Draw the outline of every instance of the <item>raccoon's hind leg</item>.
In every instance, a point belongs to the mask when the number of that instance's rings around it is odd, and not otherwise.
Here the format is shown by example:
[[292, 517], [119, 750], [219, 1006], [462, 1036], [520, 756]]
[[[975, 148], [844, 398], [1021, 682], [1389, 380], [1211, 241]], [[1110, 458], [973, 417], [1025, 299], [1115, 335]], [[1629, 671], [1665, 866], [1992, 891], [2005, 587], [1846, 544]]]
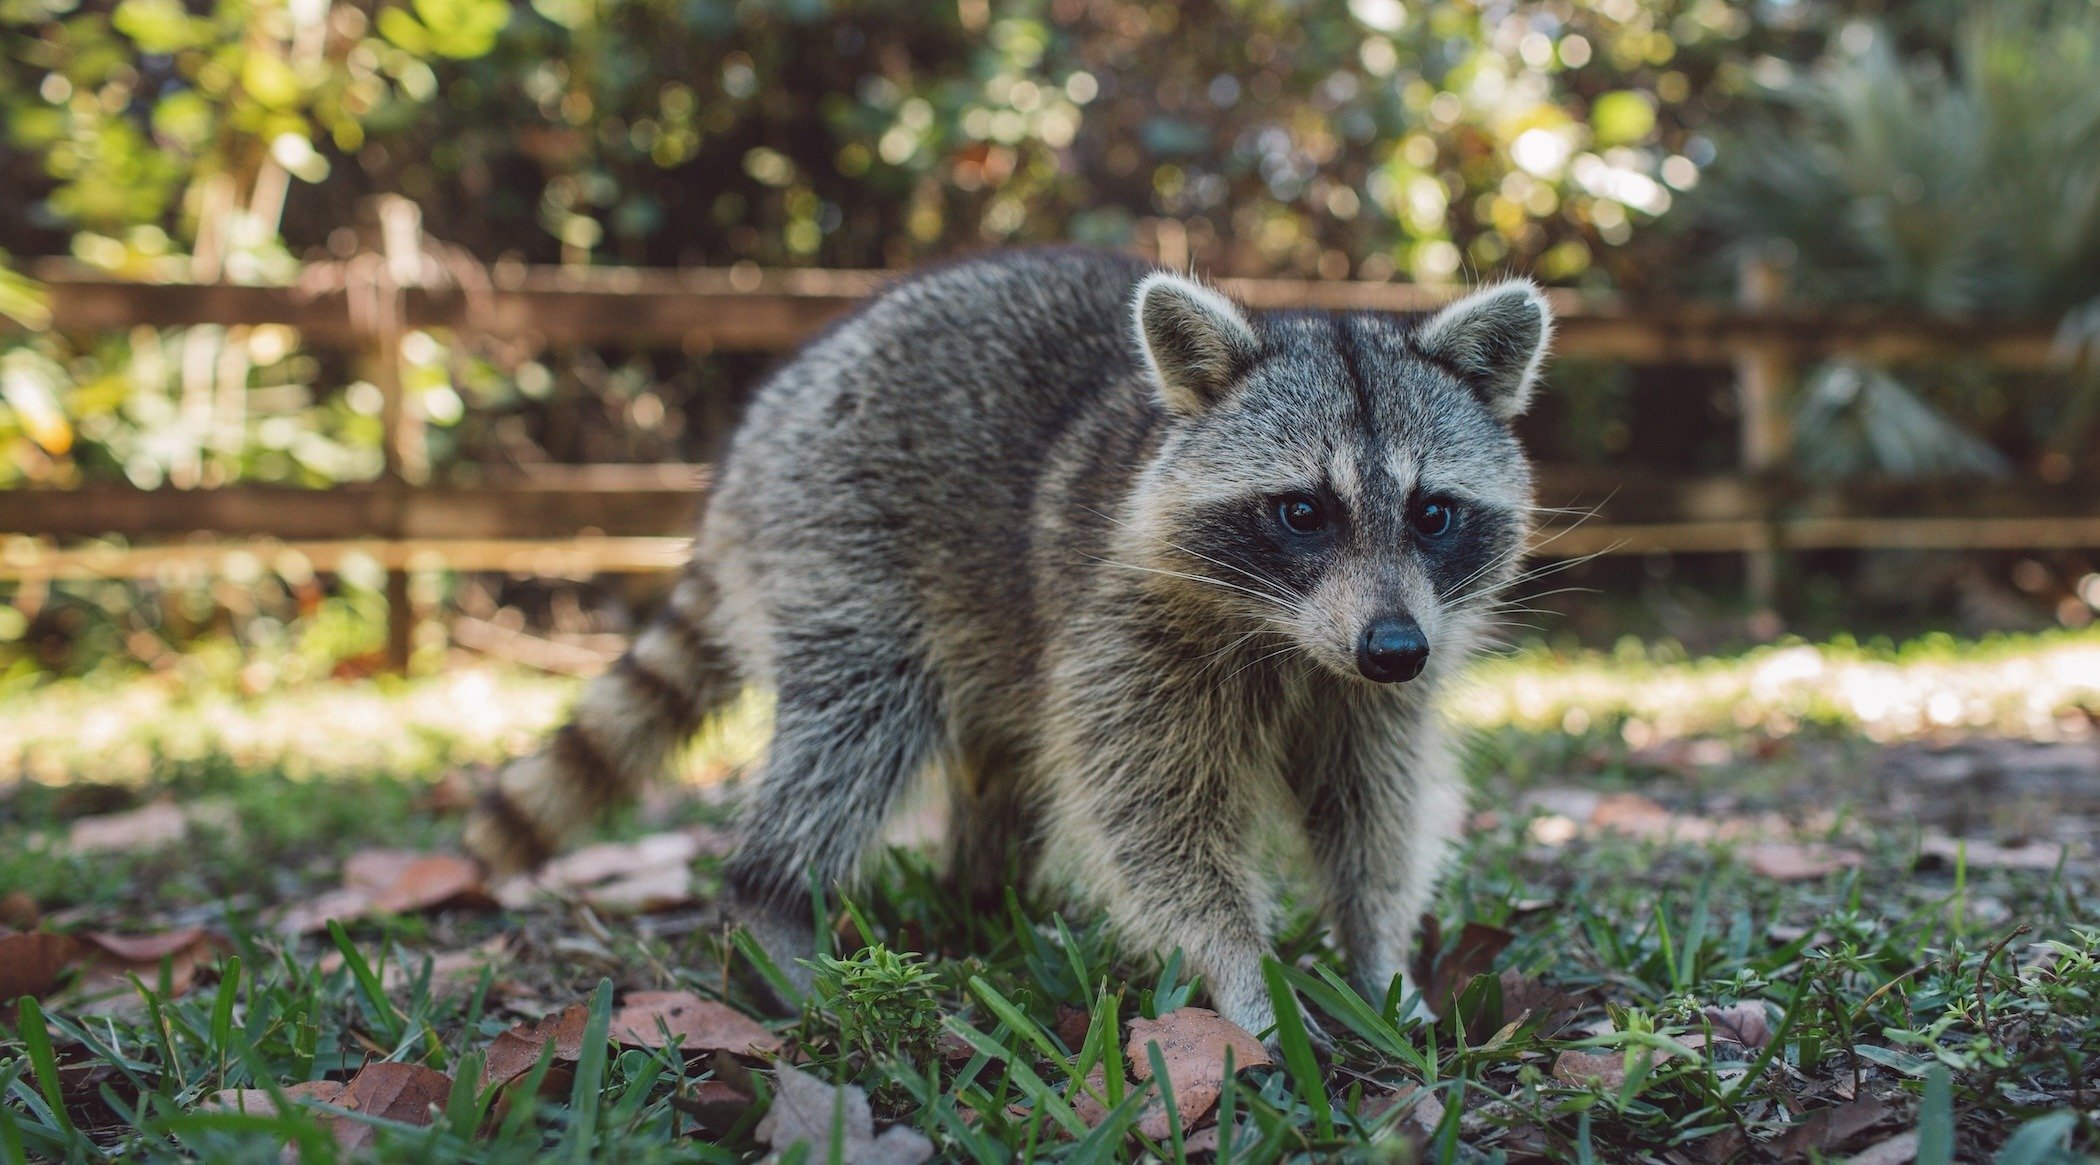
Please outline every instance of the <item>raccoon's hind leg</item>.
[[946, 735], [941, 693], [910, 638], [895, 627], [849, 626], [783, 618], [775, 638], [776, 705], [774, 734], [759, 773], [742, 806], [739, 846], [725, 868], [725, 913], [751, 931], [774, 962], [799, 988], [807, 989], [811, 973], [799, 963], [815, 953], [810, 878], [826, 889], [853, 885], [900, 795], [934, 758]]
[[529, 871], [553, 855], [567, 837], [598, 812], [633, 797], [646, 781], [656, 776], [707, 715], [738, 692], [737, 671], [704, 629], [715, 599], [715, 584], [699, 565], [689, 566], [655, 617], [611, 670], [588, 682], [569, 719], [541, 751], [509, 763], [469, 813], [463, 838], [469, 850], [499, 872]]

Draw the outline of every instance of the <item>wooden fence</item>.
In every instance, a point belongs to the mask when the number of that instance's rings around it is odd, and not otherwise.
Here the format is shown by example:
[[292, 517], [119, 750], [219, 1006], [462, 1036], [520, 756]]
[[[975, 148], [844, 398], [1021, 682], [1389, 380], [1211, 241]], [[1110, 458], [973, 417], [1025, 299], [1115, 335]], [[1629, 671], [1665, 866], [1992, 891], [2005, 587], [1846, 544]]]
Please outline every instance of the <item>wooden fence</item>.
[[[66, 263], [46, 263], [32, 273], [50, 289], [51, 327], [66, 333], [193, 325], [290, 325], [310, 344], [358, 349], [385, 399], [386, 459], [381, 481], [319, 490], [243, 485], [201, 491], [114, 486], [0, 491], [0, 535], [14, 534], [0, 553], [0, 578], [151, 577], [177, 561], [209, 569], [216, 556], [261, 542], [298, 550], [323, 571], [354, 550], [375, 556], [389, 571], [390, 656], [405, 661], [412, 628], [407, 571], [428, 566], [562, 575], [667, 569], [678, 562], [707, 481], [704, 469], [666, 466], [588, 466], [547, 469], [470, 487], [425, 483], [418, 422], [402, 402], [399, 343], [412, 329], [452, 328], [536, 347], [591, 346], [709, 352], [786, 350], [880, 287], [884, 272], [537, 268], [502, 264], [445, 272], [416, 246], [322, 268], [300, 287], [127, 283]], [[2041, 370], [2055, 359], [2050, 328], [1985, 326], [1783, 305], [1770, 281], [1753, 272], [1739, 306], [1686, 303], [1633, 310], [1618, 302], [1554, 291], [1558, 354], [1573, 359], [1733, 367], [1743, 414], [1740, 473], [1692, 478], [1552, 465], [1541, 467], [1541, 501], [1557, 510], [1539, 536], [1542, 555], [1726, 552], [1751, 556], [1753, 585], [1768, 587], [1771, 558], [1782, 551], [1827, 548], [2055, 548], [2100, 546], [2100, 500], [2090, 488], [2029, 482], [1943, 487], [1886, 484], [1814, 491], [1780, 475], [1785, 387], [1805, 362], [1840, 354], [1878, 363], [1978, 357], [2008, 369]], [[1417, 310], [1437, 305], [1444, 293], [1405, 284], [1223, 279], [1220, 286], [1250, 306]], [[76, 542], [118, 533], [128, 545]]]

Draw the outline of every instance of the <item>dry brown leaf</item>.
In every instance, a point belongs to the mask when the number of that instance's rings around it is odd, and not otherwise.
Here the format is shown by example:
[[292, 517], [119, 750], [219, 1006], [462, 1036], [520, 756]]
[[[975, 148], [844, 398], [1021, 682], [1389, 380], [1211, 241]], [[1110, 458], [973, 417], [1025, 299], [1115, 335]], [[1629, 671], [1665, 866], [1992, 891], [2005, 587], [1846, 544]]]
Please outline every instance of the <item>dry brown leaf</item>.
[[279, 915], [278, 928], [286, 934], [308, 934], [324, 929], [329, 921], [349, 922], [375, 912], [404, 913], [447, 906], [485, 908], [494, 905], [477, 864], [459, 855], [375, 848], [354, 853], [343, 865], [343, 886], [291, 907]]
[[1105, 1068], [1097, 1063], [1089, 1072], [1083, 1082], [1081, 1090], [1072, 1103], [1076, 1115], [1089, 1128], [1097, 1127], [1107, 1117], [1110, 1107], [1106, 1101], [1106, 1079]]
[[1499, 975], [1505, 1022], [1519, 1022], [1529, 1014], [1543, 1017], [1538, 1031], [1541, 1036], [1549, 1038], [1563, 1028], [1570, 1016], [1581, 1004], [1578, 998], [1510, 968]]
[[[231, 1110], [262, 1116], [277, 1116], [279, 1111], [269, 1091], [265, 1089], [224, 1089], [214, 1094], [205, 1104], [206, 1108]], [[285, 1085], [280, 1090], [294, 1102], [306, 1100], [327, 1104], [337, 1103], [345, 1087], [341, 1081], [320, 1080]]]
[[832, 1084], [791, 1066], [781, 1064], [775, 1072], [775, 1098], [756, 1130], [757, 1138], [771, 1146], [775, 1153], [783, 1155], [796, 1144], [808, 1144], [810, 1161], [830, 1159], [835, 1128], [840, 1132], [844, 1143], [836, 1146], [841, 1160], [858, 1161], [873, 1143], [873, 1120], [866, 1093], [857, 1086]]
[[1703, 819], [1673, 813], [1655, 801], [1637, 794], [1621, 792], [1604, 795], [1589, 815], [1589, 830], [1615, 833], [1623, 836], [1661, 840], [1702, 841], [1712, 836], [1713, 824]]
[[[164, 960], [168, 970], [168, 993], [171, 997], [186, 994], [195, 981], [197, 971], [227, 947], [224, 942], [203, 927], [191, 927], [156, 935], [135, 936], [93, 931], [80, 933], [81, 953], [88, 961], [83, 986], [87, 992], [116, 988], [128, 996], [131, 990], [128, 977], [134, 976], [149, 984], [157, 983]], [[129, 1008], [128, 1001], [119, 1008]]]
[[727, 1134], [749, 1109], [754, 1100], [752, 1096], [721, 1080], [710, 1079], [697, 1082], [690, 1091], [674, 1095], [670, 1102], [674, 1108], [693, 1117], [704, 1134], [718, 1138]]
[[580, 1058], [588, 1020], [588, 1004], [578, 1002], [532, 1025], [521, 1024], [499, 1035], [485, 1057], [481, 1087], [509, 1082], [529, 1071], [537, 1062], [544, 1047], [550, 1043], [555, 1046], [554, 1060], [557, 1065], [576, 1062]]
[[67, 847], [75, 853], [91, 853], [162, 848], [182, 841], [188, 832], [189, 816], [173, 802], [161, 800], [133, 810], [76, 819], [69, 827]]
[[41, 924], [41, 913], [32, 897], [26, 891], [14, 890], [0, 895], [0, 928], [7, 928], [17, 931], [33, 931]]
[[83, 931], [76, 936], [86, 944], [119, 961], [155, 965], [163, 958], [186, 952], [202, 944], [216, 943], [209, 931], [202, 927], [190, 927], [152, 935], [129, 935], [100, 931]]
[[60, 975], [78, 955], [78, 942], [70, 936], [46, 932], [31, 932], [0, 937], [0, 1002], [10, 1001], [20, 996], [42, 996], [55, 986]]
[[775, 1055], [784, 1047], [781, 1039], [756, 1021], [719, 1002], [704, 999], [690, 992], [631, 992], [611, 1021], [612, 1038], [623, 1045], [650, 1048], [669, 1047], [675, 1039], [687, 1057], [717, 1050], [746, 1055]]
[[1717, 1041], [1735, 1044], [1748, 1051], [1760, 1050], [1769, 1042], [1771, 1034], [1768, 1015], [1764, 1004], [1747, 999], [1724, 1007], [1706, 1007], [1703, 1013]]
[[[1564, 1083], [1579, 1087], [1597, 1086], [1610, 1091], [1624, 1085], [1627, 1075], [1627, 1056], [1623, 1050], [1606, 1048], [1594, 1051], [1578, 1049], [1565, 1050], [1556, 1057], [1550, 1075]], [[1655, 1051], [1644, 1049], [1635, 1053], [1635, 1064], [1652, 1064]]]
[[1845, 1165], [1904, 1165], [1916, 1159], [1920, 1138], [1918, 1130], [1912, 1130], [1886, 1139], [1859, 1153], [1845, 1159]]
[[[443, 1107], [450, 1095], [453, 1080], [445, 1074], [424, 1066], [394, 1062], [374, 1062], [363, 1067], [344, 1088], [335, 1102], [342, 1108], [401, 1123], [425, 1127], [433, 1122], [436, 1110]], [[373, 1126], [349, 1117], [337, 1117], [332, 1120], [336, 1142], [345, 1153], [354, 1153], [369, 1147], [377, 1135]]]
[[1445, 1118], [1446, 1110], [1441, 1098], [1432, 1090], [1427, 1090], [1415, 1084], [1406, 1084], [1393, 1093], [1366, 1099], [1358, 1110], [1359, 1120], [1375, 1122], [1396, 1109], [1404, 1109], [1403, 1125], [1425, 1135], [1435, 1132]]
[[878, 1136], [873, 1133], [873, 1119], [865, 1091], [856, 1086], [831, 1084], [790, 1066], [778, 1066], [774, 1101], [757, 1128], [756, 1135], [773, 1148], [775, 1160], [800, 1143], [811, 1147], [807, 1160], [830, 1160], [835, 1129], [841, 1133], [837, 1159], [860, 1165], [918, 1165], [933, 1155], [932, 1142], [907, 1125], [895, 1125]]
[[[1219, 1097], [1224, 1078], [1226, 1053], [1230, 1050], [1235, 1070], [1273, 1063], [1258, 1038], [1208, 1009], [1185, 1006], [1155, 1020], [1133, 1019], [1126, 1051], [1134, 1080], [1151, 1080], [1154, 1071], [1147, 1045], [1157, 1042], [1183, 1130], [1194, 1129]], [[1167, 1113], [1161, 1108], [1142, 1115], [1137, 1129], [1155, 1140], [1168, 1134]]]
[[695, 900], [697, 893], [692, 867], [696, 858], [711, 851], [711, 841], [690, 830], [655, 834], [628, 842], [592, 845], [554, 859], [536, 873], [507, 879], [494, 888], [495, 897], [508, 908], [525, 908], [542, 894], [573, 895], [597, 908], [621, 912], [646, 912], [683, 906]]
[[2062, 861], [2066, 851], [2062, 844], [2031, 840], [2009, 845], [2002, 845], [1982, 839], [1958, 839], [1941, 836], [1927, 836], [1920, 843], [1920, 864], [1935, 863], [1951, 868], [1960, 862], [1970, 868], [2016, 869], [2047, 872], [2055, 870]]
[[1447, 1015], [1452, 1004], [1474, 977], [1490, 971], [1494, 959], [1515, 940], [1512, 932], [1477, 922], [1467, 922], [1452, 949], [1447, 953], [1438, 954], [1427, 978], [1424, 1001], [1438, 1016]]
[[697, 888], [693, 870], [688, 864], [651, 869], [579, 890], [579, 897], [591, 906], [613, 913], [649, 913], [673, 909], [694, 902], [697, 897]]
[[700, 842], [695, 838], [680, 831], [645, 836], [630, 842], [598, 844], [584, 847], [549, 861], [539, 872], [539, 883], [550, 888], [573, 889], [630, 876], [660, 867], [689, 864], [700, 854]]
[[1781, 881], [1808, 880], [1823, 877], [1843, 869], [1861, 866], [1865, 861], [1864, 855], [1818, 843], [1765, 842], [1743, 847], [1742, 856], [1751, 871], [1761, 876]]
[[1824, 1154], [1831, 1152], [1894, 1115], [1892, 1107], [1872, 1098], [1862, 1098], [1835, 1107], [1817, 1111], [1789, 1129], [1774, 1146], [1779, 1155], [1788, 1159], [1805, 1158], [1811, 1150]]
[[427, 854], [419, 857], [407, 865], [390, 885], [373, 897], [372, 909], [384, 913], [405, 913], [440, 906], [471, 895], [486, 893], [480, 869], [476, 863], [464, 857], [447, 854]]

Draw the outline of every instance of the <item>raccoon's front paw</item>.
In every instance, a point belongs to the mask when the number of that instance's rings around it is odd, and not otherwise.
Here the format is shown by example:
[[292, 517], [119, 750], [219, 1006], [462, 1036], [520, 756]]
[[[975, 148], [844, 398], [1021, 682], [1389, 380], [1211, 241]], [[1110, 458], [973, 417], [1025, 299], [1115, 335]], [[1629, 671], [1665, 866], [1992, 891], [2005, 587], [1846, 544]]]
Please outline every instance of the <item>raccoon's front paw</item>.
[[[1301, 1009], [1300, 1018], [1311, 1048], [1316, 1057], [1322, 1060], [1332, 1060], [1336, 1057], [1337, 1045], [1321, 1024]], [[1269, 1051], [1272, 1059], [1279, 1063], [1283, 1062], [1280, 1046], [1276, 1046], [1273, 1035], [1265, 1044]]]

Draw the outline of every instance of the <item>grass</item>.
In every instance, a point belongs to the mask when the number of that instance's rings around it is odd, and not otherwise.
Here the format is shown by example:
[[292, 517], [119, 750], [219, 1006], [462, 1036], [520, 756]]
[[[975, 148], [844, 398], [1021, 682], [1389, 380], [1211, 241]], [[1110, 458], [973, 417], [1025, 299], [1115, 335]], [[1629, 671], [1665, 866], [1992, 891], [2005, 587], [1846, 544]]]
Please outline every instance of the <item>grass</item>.
[[[1989, 829], [1922, 809], [1887, 740], [1993, 731], [2029, 738], [2091, 733], [2096, 679], [2062, 663], [2100, 645], [2091, 635], [1993, 643], [1784, 649], [1730, 661], [1527, 655], [1487, 668], [1462, 702], [1483, 809], [1435, 909], [1448, 953], [1467, 923], [1507, 931], [1508, 945], [1439, 1025], [1404, 1020], [1404, 1000], [1357, 998], [1309, 915], [1286, 926], [1268, 975], [1281, 1011], [1281, 1063], [1229, 1076], [1218, 1104], [1217, 1156], [1237, 1160], [1627, 1161], [1769, 1160], [1793, 1142], [1835, 1156], [1915, 1133], [1918, 1160], [2073, 1161], [2100, 1151], [2100, 922], [2090, 848], [2048, 870], [1993, 868], [1920, 856], [1922, 833]], [[427, 800], [443, 770], [519, 748], [558, 708], [567, 686], [526, 677], [446, 675], [411, 683], [313, 686], [248, 697], [58, 684], [17, 697], [0, 717], [0, 746], [28, 776], [0, 804], [0, 890], [24, 890], [57, 926], [133, 929], [206, 923], [228, 946], [180, 992], [174, 967], [142, 975], [127, 1000], [90, 1006], [77, 987], [7, 1006], [0, 1042], [0, 1159], [273, 1161], [288, 1142], [310, 1161], [336, 1154], [326, 1109], [287, 1107], [276, 1117], [209, 1109], [214, 1092], [344, 1078], [373, 1059], [420, 1064], [467, 1079], [499, 1032], [581, 1000], [603, 1032], [617, 992], [685, 987], [758, 1016], [760, 968], [693, 910], [623, 922], [574, 906], [368, 918], [332, 936], [285, 940], [261, 924], [267, 910], [333, 885], [343, 857], [362, 846], [448, 846], [458, 823]], [[946, 1160], [1178, 1158], [1203, 1131], [1175, 1120], [1159, 1138], [1137, 1131], [1156, 1086], [1121, 1055], [1127, 1023], [1203, 999], [1181, 967], [1124, 956], [1099, 926], [1018, 896], [997, 912], [971, 912], [908, 855], [863, 900], [837, 905], [834, 947], [800, 1016], [774, 1022], [809, 1072], [864, 1088], [878, 1120], [915, 1126]], [[427, 1128], [381, 1121], [367, 1154], [388, 1160], [753, 1160], [769, 1084], [732, 1061], [609, 1047], [597, 1040], [555, 1091], [454, 1089]], [[1690, 819], [1747, 820], [1775, 811], [1866, 860], [1826, 876], [1783, 881], [1758, 872], [1738, 844], [1597, 831], [1550, 835], [1525, 799], [1566, 786], [1642, 792]], [[219, 806], [184, 847], [112, 855], [69, 852], [64, 830], [79, 814], [156, 796]], [[472, 981], [446, 982], [427, 960], [509, 934], [511, 957]], [[725, 813], [708, 798], [633, 813], [607, 827], [617, 837]], [[695, 1116], [696, 1085], [718, 1078], [757, 1095], [732, 1115]], [[1715, 1017], [1744, 1002], [1760, 1008], [1770, 1040], [1725, 1041]], [[1886, 1110], [1862, 1130], [1817, 1142], [1810, 1123], [1872, 1101]], [[741, 763], [761, 736], [747, 716], [698, 765]], [[1427, 1088], [1442, 1116], [1374, 1103], [1406, 1083]], [[1097, 1067], [1108, 1115], [1091, 1124], [1075, 1101]], [[1964, 702], [1953, 725], [1932, 714], [1932, 696], [1952, 689]], [[1317, 1052], [1300, 1014], [1334, 1037], [1333, 1053]], [[1919, 693], [1922, 721], [1906, 728], [1901, 693]], [[1691, 762], [1670, 744], [1710, 741]], [[2091, 791], [2061, 812], [2095, 813]]]

